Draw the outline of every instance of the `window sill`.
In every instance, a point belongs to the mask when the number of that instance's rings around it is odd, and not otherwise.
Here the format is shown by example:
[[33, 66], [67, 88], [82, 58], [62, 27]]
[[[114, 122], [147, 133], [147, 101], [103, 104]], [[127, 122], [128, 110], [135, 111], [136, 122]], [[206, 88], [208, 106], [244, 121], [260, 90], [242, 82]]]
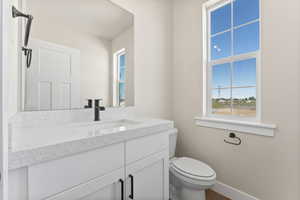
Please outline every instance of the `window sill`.
[[196, 117], [195, 119], [196, 125], [203, 127], [206, 127], [220, 129], [235, 131], [246, 133], [248, 133], [258, 135], [272, 137], [274, 136], [274, 132], [276, 128], [276, 125], [272, 124], [265, 124], [257, 122], [247, 122], [241, 121], [227, 120], [208, 117]]

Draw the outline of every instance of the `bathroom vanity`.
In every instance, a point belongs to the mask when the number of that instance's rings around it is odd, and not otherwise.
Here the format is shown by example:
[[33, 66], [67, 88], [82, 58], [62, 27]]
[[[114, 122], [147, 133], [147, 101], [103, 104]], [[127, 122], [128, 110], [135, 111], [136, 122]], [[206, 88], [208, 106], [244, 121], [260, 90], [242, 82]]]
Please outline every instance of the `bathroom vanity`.
[[9, 156], [9, 200], [39, 200], [43, 199], [52, 200], [88, 200], [103, 199], [107, 200], [128, 199], [146, 199], [167, 200], [169, 196], [169, 135], [175, 131], [172, 121], [152, 119], [125, 119], [106, 120], [99, 122], [73, 122], [48, 126], [47, 123], [15, 124], [10, 126], [11, 134], [11, 146]]

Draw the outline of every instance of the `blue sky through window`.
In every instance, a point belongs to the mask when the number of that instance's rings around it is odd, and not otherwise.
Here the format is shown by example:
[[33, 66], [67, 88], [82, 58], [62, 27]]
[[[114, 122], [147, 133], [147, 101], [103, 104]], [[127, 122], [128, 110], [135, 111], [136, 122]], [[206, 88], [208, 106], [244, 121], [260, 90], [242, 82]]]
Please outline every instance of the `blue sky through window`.
[[120, 68], [120, 80], [121, 82], [125, 82], [126, 70], [126, 68], [124, 67], [122, 68]]
[[213, 88], [219, 88], [230, 87], [231, 85], [231, 68], [230, 63], [224, 63], [226, 64], [215, 65], [213, 66], [212, 71], [213, 76], [212, 77], [213, 84]]
[[236, 55], [250, 52], [257, 51], [259, 48], [259, 22], [255, 22], [255, 23], [250, 24], [234, 30], [234, 55]]
[[245, 60], [234, 62], [233, 65], [233, 87], [257, 86], [256, 85], [256, 59], [254, 58], [252, 59]]
[[125, 54], [124, 54], [120, 56], [120, 68], [125, 67], [125, 61], [126, 63]]
[[124, 82], [125, 81], [126, 73], [126, 54], [124, 54], [120, 56], [120, 60], [119, 73], [119, 77], [120, 81]]
[[231, 4], [226, 5], [218, 9], [211, 13], [211, 22], [212, 20], [211, 27], [211, 33], [212, 35], [229, 29], [231, 28]]
[[[233, 64], [232, 87], [246, 87], [241, 89], [234, 89], [235, 91], [232, 98], [240, 97], [238, 98], [249, 97], [256, 97], [256, 88], [255, 90], [256, 82], [256, 58], [252, 58], [254, 59], [250, 59], [234, 62]], [[231, 68], [230, 63], [224, 63], [226, 64], [214, 65], [212, 68], [212, 81], [214, 90], [213, 93], [213, 98], [228, 98], [228, 91], [224, 90], [219, 90], [215, 88], [227, 88], [231, 87]], [[252, 86], [255, 88], [246, 88]]]
[[[259, 0], [233, 0], [233, 13], [231, 13], [232, 8], [231, 3], [229, 3], [211, 12], [211, 35], [213, 35], [211, 38], [211, 59], [214, 60], [230, 56], [233, 54], [236, 55], [250, 52], [258, 50], [260, 45], [259, 36], [260, 29], [259, 22], [255, 22], [242, 27], [236, 27], [253, 21], [259, 19]], [[232, 39], [231, 32], [230, 28], [233, 28], [233, 37]], [[231, 46], [233, 39], [233, 52], [231, 52], [232, 47]], [[230, 31], [223, 33], [220, 33], [227, 30]], [[231, 23], [233, 17], [234, 24]]]
[[126, 70], [126, 54], [122, 54], [121, 56], [120, 54], [119, 61], [119, 82], [120, 80], [119, 85], [119, 100], [120, 106], [125, 100], [125, 86]]
[[231, 54], [231, 32], [227, 32], [216, 36], [212, 37], [211, 42], [211, 54], [212, 60], [214, 60], [230, 56]]
[[255, 20], [259, 18], [259, 0], [233, 0], [233, 16], [234, 26], [238, 26], [254, 20]]

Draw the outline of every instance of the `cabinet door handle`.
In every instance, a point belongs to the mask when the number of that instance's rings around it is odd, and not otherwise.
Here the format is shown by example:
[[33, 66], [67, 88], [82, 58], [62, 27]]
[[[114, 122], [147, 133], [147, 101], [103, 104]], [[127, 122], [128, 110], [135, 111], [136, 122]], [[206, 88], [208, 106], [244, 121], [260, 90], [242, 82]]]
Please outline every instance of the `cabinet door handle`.
[[121, 200], [124, 200], [124, 181], [121, 179], [119, 179], [119, 181], [121, 184]]
[[131, 194], [129, 196], [130, 199], [134, 199], [134, 179], [133, 175], [129, 175], [129, 177], [131, 181]]

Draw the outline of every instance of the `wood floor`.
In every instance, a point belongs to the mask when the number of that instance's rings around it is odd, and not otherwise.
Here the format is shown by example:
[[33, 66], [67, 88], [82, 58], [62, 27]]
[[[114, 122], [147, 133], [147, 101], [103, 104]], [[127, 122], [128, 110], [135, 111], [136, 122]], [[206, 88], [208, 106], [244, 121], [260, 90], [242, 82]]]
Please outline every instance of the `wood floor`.
[[211, 190], [207, 190], [206, 193], [206, 200], [232, 200], [230, 199], [225, 197]]

